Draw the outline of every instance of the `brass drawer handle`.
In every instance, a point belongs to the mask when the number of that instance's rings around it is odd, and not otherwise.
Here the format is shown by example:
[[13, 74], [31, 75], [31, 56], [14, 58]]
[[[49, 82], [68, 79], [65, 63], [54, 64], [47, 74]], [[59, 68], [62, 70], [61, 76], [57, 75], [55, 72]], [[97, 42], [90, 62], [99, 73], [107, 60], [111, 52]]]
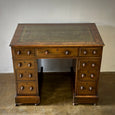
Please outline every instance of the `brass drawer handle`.
[[86, 49], [85, 51], [84, 49], [83, 54], [86, 55], [87, 53]]
[[49, 52], [47, 49], [45, 52], [45, 54], [46, 56]]
[[28, 63], [28, 67], [31, 67], [31, 63]]
[[85, 67], [86, 65], [86, 63], [83, 63], [82, 66]]
[[17, 51], [17, 55], [20, 55], [21, 53], [21, 51]]
[[31, 53], [31, 51], [27, 51], [27, 55], [30, 55]]
[[91, 74], [90, 77], [93, 78], [94, 78], [94, 74]]
[[33, 89], [32, 85], [30, 88], [30, 91], [34, 90]]
[[83, 79], [86, 75], [85, 74], [81, 74], [81, 76]]
[[96, 50], [93, 50], [93, 52], [92, 52], [95, 56], [97, 54]]
[[92, 67], [95, 67], [95, 65], [96, 64], [92, 63]]
[[22, 65], [22, 63], [18, 63], [18, 67], [21, 67]]
[[85, 88], [82, 86], [79, 88], [82, 90]]
[[91, 87], [89, 87], [89, 89], [91, 92], [93, 88]]
[[24, 86], [20, 86], [22, 87], [19, 89], [24, 90]]
[[65, 55], [69, 55], [71, 53], [68, 51], [69, 50], [65, 51]]
[[33, 77], [32, 76], [31, 72], [29, 75], [29, 78]]
[[19, 73], [19, 77], [22, 78], [23, 76], [22, 72], [20, 75]]

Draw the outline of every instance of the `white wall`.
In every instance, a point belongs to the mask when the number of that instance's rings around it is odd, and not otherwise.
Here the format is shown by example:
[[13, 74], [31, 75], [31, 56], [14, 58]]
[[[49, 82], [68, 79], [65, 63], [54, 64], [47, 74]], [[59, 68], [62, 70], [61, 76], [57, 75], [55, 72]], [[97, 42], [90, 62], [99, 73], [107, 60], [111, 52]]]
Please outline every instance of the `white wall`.
[[[0, 0], [0, 73], [14, 72], [13, 71], [12, 60], [11, 53], [9, 45], [10, 42], [15, 30], [18, 23], [68, 23], [87, 22], [95, 22], [97, 25], [100, 33], [105, 43], [105, 47], [104, 48], [102, 64], [101, 71], [115, 71], [115, 0]], [[42, 60], [42, 65], [49, 65], [49, 66], [45, 66], [45, 71], [52, 71], [53, 66], [56, 62], [58, 66], [53, 70], [62, 71], [68, 71], [68, 67], [71, 66], [71, 61], [67, 64], [66, 65], [67, 61], [62, 61], [59, 64], [59, 60], [55, 61], [47, 61]], [[60, 66], [60, 64], [65, 65], [65, 69], [64, 66]], [[62, 67], [60, 70], [58, 68]]]

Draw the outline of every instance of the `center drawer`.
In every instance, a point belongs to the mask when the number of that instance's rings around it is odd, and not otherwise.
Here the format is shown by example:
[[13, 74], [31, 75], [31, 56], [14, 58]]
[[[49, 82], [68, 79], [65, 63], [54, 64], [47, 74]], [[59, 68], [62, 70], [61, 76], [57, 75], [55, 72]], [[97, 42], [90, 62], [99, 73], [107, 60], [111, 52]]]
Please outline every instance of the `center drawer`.
[[66, 57], [70, 58], [68, 57], [74, 57], [78, 56], [78, 48], [37, 48], [36, 50], [36, 54], [38, 58], [65, 58], [63, 57], [68, 58]]

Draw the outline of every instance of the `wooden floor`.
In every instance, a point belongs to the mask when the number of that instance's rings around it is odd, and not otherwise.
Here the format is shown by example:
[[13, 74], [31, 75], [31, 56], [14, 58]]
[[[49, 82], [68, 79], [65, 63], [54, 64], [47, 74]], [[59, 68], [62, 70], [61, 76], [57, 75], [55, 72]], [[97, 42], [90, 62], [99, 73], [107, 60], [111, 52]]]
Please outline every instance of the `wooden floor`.
[[0, 74], [0, 115], [85, 115], [115, 115], [115, 73], [101, 73], [100, 77], [99, 90], [99, 102], [97, 106], [89, 105], [81, 105], [73, 106], [72, 103], [72, 94], [71, 79], [71, 75], [67, 73], [64, 74], [60, 73], [58, 74], [44, 74], [43, 77], [41, 93], [41, 104], [37, 106], [31, 105], [23, 105], [16, 107], [15, 104], [14, 100], [15, 96], [15, 83], [13, 74]]

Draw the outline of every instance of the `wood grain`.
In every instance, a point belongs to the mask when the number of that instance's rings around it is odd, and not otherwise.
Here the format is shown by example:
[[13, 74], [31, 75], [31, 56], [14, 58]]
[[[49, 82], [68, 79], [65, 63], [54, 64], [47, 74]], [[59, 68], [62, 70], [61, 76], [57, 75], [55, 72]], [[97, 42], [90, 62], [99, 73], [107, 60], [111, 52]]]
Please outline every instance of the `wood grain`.
[[[77, 57], [78, 55], [78, 48], [49, 48], [45, 47], [47, 48], [37, 48], [36, 51], [36, 56], [39, 58], [68, 58]], [[48, 54], [45, 53], [46, 51], [47, 53]]]
[[98, 88], [99, 80], [100, 68], [101, 64], [102, 52], [104, 44], [102, 40], [95, 24], [93, 23], [83, 23], [79, 24], [20, 24], [18, 25], [10, 45], [11, 46], [13, 63], [14, 71], [15, 75], [16, 91], [16, 99], [15, 97], [16, 104], [22, 103], [32, 103], [36, 104], [40, 103], [40, 99], [39, 92], [40, 90], [38, 77], [39, 77], [37, 73], [38, 71], [38, 64], [37, 59], [51, 58], [52, 59], [59, 58], [63, 58], [68, 59], [66, 58], [74, 59], [73, 63], [74, 67], [75, 77], [72, 79], [74, 80], [73, 85], [74, 89], [73, 90], [73, 103], [97, 103], [98, 99]]

